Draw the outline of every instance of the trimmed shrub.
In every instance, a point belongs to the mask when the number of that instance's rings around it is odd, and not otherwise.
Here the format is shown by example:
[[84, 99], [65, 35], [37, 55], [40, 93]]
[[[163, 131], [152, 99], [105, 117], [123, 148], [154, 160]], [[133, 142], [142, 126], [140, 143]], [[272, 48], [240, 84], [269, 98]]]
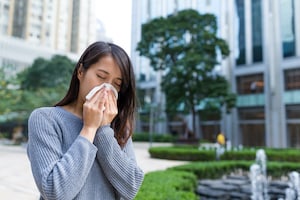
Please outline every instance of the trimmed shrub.
[[172, 160], [176, 160], [193, 161], [211, 161], [215, 160], [215, 152], [213, 151], [207, 151], [205, 150], [201, 151], [195, 148], [189, 147], [152, 147], [148, 149], [151, 156], [151, 157], [156, 158]]
[[[168, 170], [172, 170], [190, 172], [196, 175], [198, 179], [207, 179], [205, 178], [213, 179], [222, 177], [222, 176], [238, 170], [241, 170], [245, 172], [249, 172], [251, 164], [253, 164], [253, 161], [216, 161], [214, 162], [194, 162], [189, 164], [173, 167]], [[288, 175], [289, 172], [294, 171], [300, 171], [300, 164], [291, 162], [267, 162], [267, 175], [275, 178], [279, 178], [283, 175]]]
[[[160, 134], [154, 133], [152, 136], [152, 141], [155, 142], [171, 142], [171, 143], [175, 141], [176, 139], [176, 137], [172, 135], [168, 134]], [[150, 139], [149, 133], [147, 132], [143, 133], [134, 133], [132, 137], [133, 137], [133, 141], [148, 142]]]
[[[215, 161], [211, 162], [194, 162], [187, 164], [170, 168], [166, 170], [162, 171], [151, 172], [145, 175], [144, 181], [135, 199], [136, 200], [195, 200], [198, 198], [194, 191], [196, 190], [197, 184], [197, 180], [202, 179], [217, 179], [236, 171], [243, 171], [245, 174], [249, 172], [250, 166], [255, 162], [251, 161]], [[296, 163], [288, 162], [267, 162], [267, 175], [277, 179], [283, 175], [287, 176], [289, 172], [294, 171], [300, 171], [300, 164]]]
[[[156, 158], [173, 160], [196, 161], [212, 161], [216, 160], [216, 154], [215, 150], [207, 150], [199, 149], [195, 147], [187, 146], [173, 146], [169, 147], [153, 147], [149, 148], [149, 152], [152, 158]], [[296, 162], [300, 162], [300, 154], [298, 149], [270, 149], [266, 148], [265, 150], [268, 161], [275, 161]], [[223, 155], [220, 156], [220, 160], [229, 160], [227, 161], [233, 160], [238, 161], [236, 160], [247, 161], [254, 161], [256, 158], [256, 149], [242, 149], [244, 150], [232, 151], [225, 151]]]
[[151, 172], [146, 174], [142, 185], [135, 199], [136, 200], [193, 200], [197, 200], [197, 196], [194, 191], [196, 187], [197, 181], [196, 176], [192, 173], [181, 171], [170, 170], [161, 171]]

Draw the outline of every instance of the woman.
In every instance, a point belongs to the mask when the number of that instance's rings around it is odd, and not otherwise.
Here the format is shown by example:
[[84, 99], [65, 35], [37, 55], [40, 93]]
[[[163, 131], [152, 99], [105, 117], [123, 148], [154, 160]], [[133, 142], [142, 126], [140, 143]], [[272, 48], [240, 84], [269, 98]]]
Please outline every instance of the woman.
[[[111, 43], [95, 42], [86, 49], [80, 58], [73, 73], [69, 89], [65, 97], [54, 107], [38, 108], [31, 113], [28, 125], [29, 138], [27, 151], [35, 181], [41, 194], [41, 199], [79, 199], [88, 200], [133, 199], [142, 183], [144, 175], [142, 171], [137, 165], [135, 158], [131, 136], [133, 131], [135, 110], [136, 108], [135, 79], [131, 62], [125, 51], [117, 45]], [[108, 87], [103, 87], [90, 98], [86, 99], [87, 94], [95, 87], [105, 83], [115, 87], [118, 92], [118, 99]]]

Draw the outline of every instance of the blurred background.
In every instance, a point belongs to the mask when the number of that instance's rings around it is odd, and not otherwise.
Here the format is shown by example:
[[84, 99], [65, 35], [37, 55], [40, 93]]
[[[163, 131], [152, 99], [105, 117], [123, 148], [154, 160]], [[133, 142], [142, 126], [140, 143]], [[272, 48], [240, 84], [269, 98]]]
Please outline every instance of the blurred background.
[[[287, 183], [289, 172], [298, 170], [300, 138], [300, 1], [294, 0], [108, 0], [0, 0], [0, 180], [0, 189], [1, 199], [38, 199], [38, 193], [30, 169], [30, 164], [26, 155], [27, 129], [28, 116], [37, 107], [52, 106], [64, 96], [68, 88], [73, 69], [84, 49], [90, 44], [98, 40], [116, 43], [125, 49], [131, 58], [134, 67], [139, 105], [135, 132], [133, 136], [137, 161], [146, 174], [146, 178], [136, 199], [196, 199], [219, 195], [220, 199], [233, 199], [237, 189], [227, 189], [230, 184], [242, 185], [236, 178], [246, 183], [245, 190], [237, 194], [247, 200], [250, 194], [254, 195], [257, 183], [268, 182], [269, 187], [277, 181], [277, 186], [291, 187], [291, 182]], [[228, 180], [221, 186], [212, 181], [209, 188], [203, 186], [199, 180], [221, 178], [223, 182], [225, 175]], [[252, 166], [257, 163], [261, 165], [264, 173], [255, 177], [251, 176]], [[283, 187], [277, 190], [264, 188], [264, 192], [277, 192], [276, 198], [285, 196]], [[255, 149], [263, 147], [267, 154], [258, 159]], [[167, 142], [166, 146], [158, 147], [156, 142]], [[149, 172], [168, 168], [173, 166], [170, 170]], [[199, 161], [179, 166], [190, 161]], [[297, 176], [297, 185], [300, 177], [298, 171]]]
[[[30, 113], [34, 108], [42, 106], [51, 106], [63, 97], [68, 87], [72, 71], [83, 50], [91, 43], [98, 40], [113, 42], [123, 47], [131, 57], [135, 71], [140, 105], [135, 136], [143, 135], [146, 140], [151, 140], [157, 136], [171, 136], [183, 142], [215, 142], [218, 133], [223, 132], [233, 146], [262, 146], [279, 148], [300, 146], [300, 5], [300, 1], [294, 0], [130, 0], [123, 1], [73, 0], [0, 0], [0, 137], [17, 143], [26, 142], [27, 136], [27, 120]], [[225, 41], [229, 51], [225, 58], [218, 56], [212, 72], [227, 80], [229, 92], [236, 95], [232, 105], [228, 110], [226, 104], [217, 97], [197, 100], [191, 109], [184, 109], [188, 106], [183, 102], [170, 112], [172, 100], [167, 91], [161, 84], [167, 77], [168, 70], [156, 70], [147, 56], [143, 56], [138, 46], [144, 39], [142, 26], [160, 17], [165, 18], [191, 8], [201, 14], [212, 14], [216, 19], [216, 36]], [[182, 73], [188, 72], [188, 66], [181, 69]], [[188, 24], [192, 18], [188, 18], [184, 21]], [[183, 90], [176, 90], [180, 94], [185, 94]], [[160, 48], [153, 47], [154, 52]], [[171, 24], [175, 27], [180, 24]], [[195, 90], [199, 94], [203, 92]], [[188, 34], [186, 40], [189, 41]]]

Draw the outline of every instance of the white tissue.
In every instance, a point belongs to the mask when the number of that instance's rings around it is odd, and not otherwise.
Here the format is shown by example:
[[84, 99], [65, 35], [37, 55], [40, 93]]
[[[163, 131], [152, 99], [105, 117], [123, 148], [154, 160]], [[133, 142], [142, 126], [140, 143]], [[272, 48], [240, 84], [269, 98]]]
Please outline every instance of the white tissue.
[[100, 85], [95, 87], [86, 95], [86, 99], [89, 100], [93, 97], [94, 94], [102, 88], [105, 87], [113, 91], [113, 92], [117, 100], [118, 98], [118, 93], [114, 86], [108, 83], [104, 83]]

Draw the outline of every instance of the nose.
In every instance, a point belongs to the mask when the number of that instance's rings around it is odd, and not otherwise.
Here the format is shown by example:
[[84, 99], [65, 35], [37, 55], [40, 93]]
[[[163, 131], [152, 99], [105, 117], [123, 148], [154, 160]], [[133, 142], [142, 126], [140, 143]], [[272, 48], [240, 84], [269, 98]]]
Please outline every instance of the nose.
[[109, 89], [115, 96], [117, 100], [118, 98], [118, 92], [116, 88], [111, 84], [109, 83], [105, 83], [105, 87], [108, 91]]
[[113, 83], [113, 79], [108, 79], [104, 82], [110, 84], [112, 85]]

